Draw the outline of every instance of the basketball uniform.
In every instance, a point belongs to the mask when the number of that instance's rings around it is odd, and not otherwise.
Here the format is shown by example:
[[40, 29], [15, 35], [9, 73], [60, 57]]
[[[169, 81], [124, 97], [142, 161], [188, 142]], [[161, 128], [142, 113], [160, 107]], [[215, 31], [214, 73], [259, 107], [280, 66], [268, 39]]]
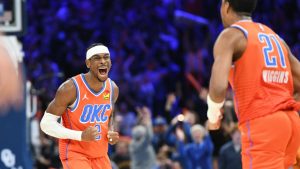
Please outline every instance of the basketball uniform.
[[113, 84], [112, 80], [108, 78], [104, 83], [102, 89], [97, 93], [91, 89], [85, 78], [83, 74], [81, 74], [71, 78], [73, 82], [76, 87], [76, 100], [72, 106], [70, 106], [62, 116], [62, 123], [64, 127], [74, 130], [84, 131], [87, 127], [92, 126], [97, 128], [99, 133], [99, 137], [94, 141], [84, 142], [86, 141], [79, 141], [67, 139], [59, 139], [59, 150], [60, 158], [62, 162], [65, 169], [111, 169], [110, 161], [107, 154], [108, 150], [108, 140], [107, 138], [109, 118], [111, 114], [112, 110], [113, 94]]
[[235, 109], [239, 122], [239, 126], [242, 136], [242, 153], [243, 169], [282, 169], [287, 168], [295, 163], [297, 149], [300, 143], [300, 125], [299, 117], [296, 111], [300, 106], [293, 98], [293, 79], [289, 62], [287, 49], [278, 35], [273, 32], [270, 28], [262, 24], [249, 21], [240, 21], [230, 26], [242, 31], [247, 39], [247, 46], [242, 56], [232, 66], [229, 79], [232, 88], [234, 92]]

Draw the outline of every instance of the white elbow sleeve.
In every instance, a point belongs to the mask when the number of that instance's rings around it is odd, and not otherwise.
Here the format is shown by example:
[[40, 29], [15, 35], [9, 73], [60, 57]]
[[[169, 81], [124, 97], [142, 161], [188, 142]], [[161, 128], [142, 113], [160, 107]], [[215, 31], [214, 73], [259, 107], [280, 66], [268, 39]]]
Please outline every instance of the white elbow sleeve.
[[69, 139], [81, 141], [81, 137], [82, 131], [71, 130], [71, 129], [66, 128], [60, 124], [59, 124], [57, 120], [58, 120], [60, 116], [57, 116], [53, 114], [45, 112], [43, 117], [40, 123], [41, 130], [50, 136], [62, 139]]
[[222, 116], [220, 109], [223, 107], [225, 100], [223, 102], [219, 103], [217, 103], [211, 100], [210, 96], [208, 94], [207, 99], [208, 109], [207, 114], [208, 120], [212, 123], [216, 123]]

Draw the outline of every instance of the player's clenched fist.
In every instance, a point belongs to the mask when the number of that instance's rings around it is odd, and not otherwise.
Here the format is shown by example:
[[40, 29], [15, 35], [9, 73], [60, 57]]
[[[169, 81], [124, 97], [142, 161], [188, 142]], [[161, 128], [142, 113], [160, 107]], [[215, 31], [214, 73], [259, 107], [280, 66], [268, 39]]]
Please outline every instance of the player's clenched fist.
[[108, 131], [107, 136], [109, 143], [109, 144], [113, 145], [117, 143], [119, 139], [119, 133], [117, 132], [112, 131]]
[[92, 141], [96, 140], [96, 138], [98, 135], [99, 134], [96, 127], [93, 127], [89, 126], [89, 127], [85, 129], [82, 133], [81, 138], [82, 141]]

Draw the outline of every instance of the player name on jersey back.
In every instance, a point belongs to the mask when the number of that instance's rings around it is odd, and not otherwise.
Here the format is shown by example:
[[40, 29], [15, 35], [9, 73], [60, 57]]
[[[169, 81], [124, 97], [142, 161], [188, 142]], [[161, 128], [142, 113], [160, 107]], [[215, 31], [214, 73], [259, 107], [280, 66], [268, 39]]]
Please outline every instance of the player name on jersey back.
[[276, 83], [287, 84], [289, 79], [289, 72], [287, 71], [271, 70], [263, 70], [262, 74], [263, 80], [266, 83]]

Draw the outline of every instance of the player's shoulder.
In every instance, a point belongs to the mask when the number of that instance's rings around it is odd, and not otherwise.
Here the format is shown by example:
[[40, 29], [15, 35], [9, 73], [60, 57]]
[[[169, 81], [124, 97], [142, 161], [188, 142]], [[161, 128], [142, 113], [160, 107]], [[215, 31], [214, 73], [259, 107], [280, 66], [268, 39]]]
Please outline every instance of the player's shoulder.
[[76, 94], [76, 87], [72, 79], [69, 79], [67, 80], [60, 85], [57, 91], [57, 94], [64, 95], [68, 95], [73, 93]]
[[229, 27], [225, 29], [221, 32], [221, 33], [219, 37], [224, 38], [226, 40], [228, 41], [226, 42], [233, 42], [240, 41], [242, 39], [246, 39], [244, 32], [239, 29], [238, 29], [234, 27]]
[[244, 34], [243, 32], [238, 29], [232, 27], [228, 27], [223, 30], [218, 37], [215, 43], [214, 50], [219, 49], [225, 50], [229, 50], [233, 49], [235, 52], [233, 53], [242, 53], [239, 51], [244, 51], [244, 50], [246, 47], [247, 43], [247, 39]]

